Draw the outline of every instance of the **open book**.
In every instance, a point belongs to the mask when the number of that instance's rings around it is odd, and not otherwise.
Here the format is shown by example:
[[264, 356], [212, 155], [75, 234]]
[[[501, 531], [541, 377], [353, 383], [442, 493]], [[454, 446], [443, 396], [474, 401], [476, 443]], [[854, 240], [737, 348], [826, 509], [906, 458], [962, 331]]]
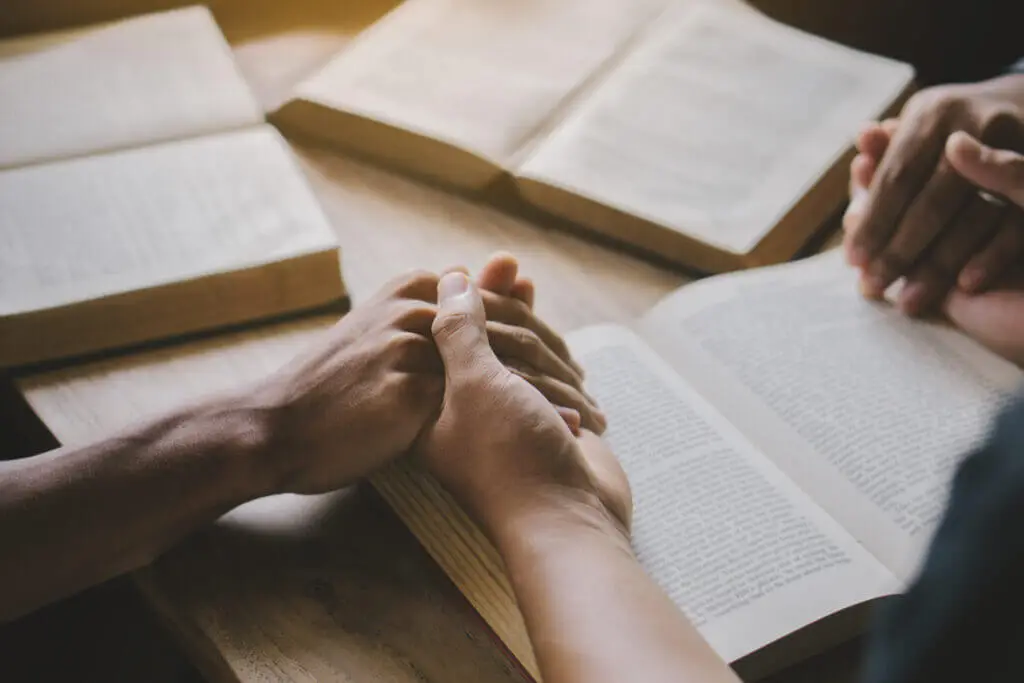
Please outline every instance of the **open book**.
[[195, 7], [105, 25], [0, 42], [0, 91], [9, 95], [0, 109], [0, 366], [14, 366], [88, 353], [324, 305], [344, 298], [336, 238], [284, 140], [267, 123], [236, 68], [230, 50], [207, 9]]
[[785, 27], [740, 4], [726, 0], [537, 0], [533, 2], [454, 0], [406, 0], [297, 88], [293, 98], [271, 116], [286, 131], [330, 141], [434, 181], [531, 206], [678, 263], [713, 272], [786, 261], [832, 216], [845, 198], [849, 150], [860, 125], [894, 107], [912, 84], [912, 69], [904, 64], [858, 52]]
[[[822, 650], [862, 629], [871, 602], [899, 590], [914, 573], [945, 502], [947, 487], [959, 457], [984, 437], [990, 420], [1022, 378], [1019, 370], [948, 327], [909, 320], [885, 305], [863, 301], [855, 292], [855, 278], [832, 253], [803, 262], [720, 277], [682, 288], [650, 311], [633, 330], [611, 326], [588, 328], [569, 336], [570, 345], [587, 371], [588, 386], [609, 416], [608, 441], [628, 472], [635, 498], [634, 547], [643, 566], [693, 621], [715, 650], [745, 676], [756, 677]], [[527, 670], [539, 676], [522, 621], [496, 551], [436, 483], [410, 463], [402, 463], [379, 475], [374, 484]]]

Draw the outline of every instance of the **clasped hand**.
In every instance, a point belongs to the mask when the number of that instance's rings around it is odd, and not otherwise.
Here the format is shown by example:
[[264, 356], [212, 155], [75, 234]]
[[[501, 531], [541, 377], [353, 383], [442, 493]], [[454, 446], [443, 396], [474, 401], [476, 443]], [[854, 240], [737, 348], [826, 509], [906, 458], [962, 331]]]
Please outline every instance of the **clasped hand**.
[[897, 303], [907, 314], [932, 313], [952, 290], [978, 294], [997, 283], [1006, 272], [1019, 266], [1024, 247], [1024, 212], [1013, 199], [1024, 181], [1006, 159], [989, 155], [989, 148], [1024, 153], [1024, 75], [1011, 75], [979, 83], [936, 87], [923, 90], [909, 100], [899, 117], [868, 126], [857, 139], [858, 153], [851, 166], [851, 204], [844, 221], [846, 255], [851, 264], [863, 270], [862, 288], [868, 296], [879, 297], [894, 281], [905, 280]]
[[597, 437], [605, 429], [605, 418], [583, 387], [582, 370], [572, 358], [564, 341], [533, 313], [533, 284], [518, 277], [516, 261], [507, 255], [492, 258], [473, 285], [462, 271], [450, 273], [442, 282], [457, 286], [462, 297], [452, 299], [467, 310], [438, 314], [438, 276], [424, 272], [401, 276], [337, 323], [319, 346], [270, 377], [249, 398], [265, 413], [278, 491], [314, 493], [347, 486], [400, 455], [417, 452], [441, 481], [490, 529], [509, 516], [516, 505], [555, 487], [594, 504], [608, 502], [618, 520], [628, 520], [628, 487], [616, 463]]
[[896, 303], [910, 315], [940, 310], [964, 332], [1016, 364], [1024, 366], [1024, 155], [1018, 153], [1024, 149], [1024, 76], [1008, 76], [981, 84], [930, 89], [910, 101], [900, 119], [890, 119], [868, 127], [858, 138], [858, 153], [851, 166], [851, 204], [844, 219], [845, 245], [848, 261], [862, 269], [862, 287], [868, 296], [877, 297], [897, 278], [906, 280]]

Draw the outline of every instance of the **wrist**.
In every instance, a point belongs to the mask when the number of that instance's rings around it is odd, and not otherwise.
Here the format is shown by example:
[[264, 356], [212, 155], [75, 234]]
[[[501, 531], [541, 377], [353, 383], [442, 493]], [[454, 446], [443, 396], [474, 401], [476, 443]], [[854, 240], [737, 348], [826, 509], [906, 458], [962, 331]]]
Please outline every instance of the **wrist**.
[[235, 496], [242, 502], [281, 492], [281, 484], [287, 477], [275, 434], [277, 420], [274, 409], [260, 402], [256, 397], [241, 395], [214, 400], [199, 409], [202, 418], [207, 424], [206, 432], [214, 435], [216, 449], [221, 455], [233, 473], [232, 480], [235, 485]]
[[622, 520], [610, 511], [595, 493], [582, 490], [552, 490], [534, 495], [530, 501], [508, 509], [485, 523], [488, 532], [507, 565], [513, 565], [521, 561], [563, 551], [566, 545], [581, 541], [606, 543], [632, 555], [629, 532]]

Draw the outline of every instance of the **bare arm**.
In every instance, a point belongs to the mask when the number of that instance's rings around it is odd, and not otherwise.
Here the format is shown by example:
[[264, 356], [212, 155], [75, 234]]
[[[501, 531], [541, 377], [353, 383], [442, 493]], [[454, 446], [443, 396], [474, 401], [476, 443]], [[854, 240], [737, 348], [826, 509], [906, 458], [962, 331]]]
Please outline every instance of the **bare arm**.
[[184, 411], [113, 439], [83, 448], [62, 450], [0, 466], [0, 544], [5, 559], [0, 566], [0, 620], [10, 620], [46, 602], [143, 565], [193, 529], [245, 501], [270, 492], [275, 482], [265, 454], [264, 436], [267, 432], [258, 413], [235, 401], [223, 400]]
[[645, 573], [632, 553], [625, 531], [608, 516], [593, 507], [582, 503], [563, 507], [553, 514], [537, 514], [506, 527], [499, 544], [546, 683], [608, 683], [635, 680], [647, 683], [724, 683], [738, 680], [658, 586]]

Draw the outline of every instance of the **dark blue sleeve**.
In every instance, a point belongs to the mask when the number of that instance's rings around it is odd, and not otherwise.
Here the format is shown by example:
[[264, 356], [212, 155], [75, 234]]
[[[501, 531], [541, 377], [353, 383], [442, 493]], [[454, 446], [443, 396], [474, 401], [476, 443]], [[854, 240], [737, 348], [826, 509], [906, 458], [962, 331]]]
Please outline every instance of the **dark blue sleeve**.
[[933, 540], [922, 569], [905, 594], [885, 606], [871, 639], [863, 679], [867, 683], [914, 683], [1024, 681], [1024, 400], [1017, 399], [1000, 417], [987, 443], [963, 462], [953, 484], [949, 506]]

